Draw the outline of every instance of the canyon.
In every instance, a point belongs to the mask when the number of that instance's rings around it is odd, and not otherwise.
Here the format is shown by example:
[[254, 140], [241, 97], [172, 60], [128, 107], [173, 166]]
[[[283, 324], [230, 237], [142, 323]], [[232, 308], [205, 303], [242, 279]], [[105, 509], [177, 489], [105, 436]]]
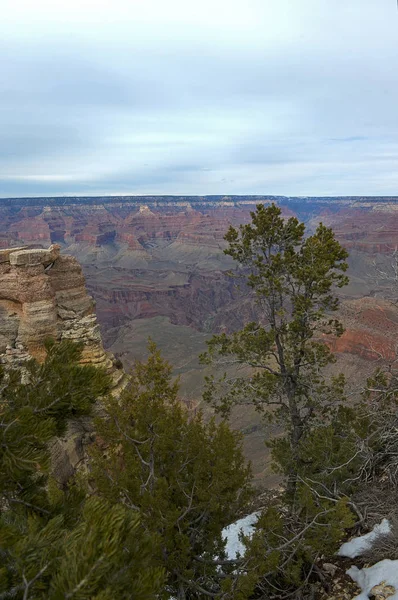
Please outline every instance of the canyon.
[[[224, 254], [225, 244], [223, 238], [229, 226], [248, 222], [256, 203], [278, 202], [285, 216], [297, 216], [311, 233], [320, 221], [334, 229], [339, 240], [350, 252], [349, 285], [340, 292], [340, 317], [347, 329], [340, 339], [330, 342], [337, 358], [336, 368], [347, 374], [350, 390], [358, 390], [365, 377], [373, 371], [379, 360], [394, 361], [398, 328], [397, 311], [390, 301], [394, 294], [387, 276], [393, 273], [393, 255], [398, 243], [398, 198], [294, 198], [270, 196], [144, 197], [35, 198], [0, 199], [0, 262], [2, 286], [0, 293], [1, 354], [11, 357], [26, 349], [40, 358], [42, 338], [50, 333], [62, 338], [71, 302], [82, 303], [77, 319], [93, 319], [94, 306], [84, 291], [84, 275], [88, 292], [93, 298], [104, 347], [120, 360], [127, 371], [134, 360], [145, 357], [147, 337], [154, 339], [181, 379], [181, 396], [189, 406], [199, 406], [205, 368], [199, 364], [198, 357], [212, 333], [233, 331], [259, 315], [248, 290], [237, 286], [237, 280], [228, 274], [235, 269], [232, 259]], [[244, 432], [247, 455], [253, 459], [256, 479], [272, 478], [267, 457], [264, 453], [264, 427], [255, 414], [236, 411], [232, 417], [232, 425]], [[34, 251], [48, 253], [34, 264], [16, 264]], [[32, 314], [41, 328], [40, 340], [34, 338], [30, 325]], [[8, 291], [17, 271], [24, 274], [12, 296]], [[85, 351], [95, 355], [102, 352], [93, 346]]]

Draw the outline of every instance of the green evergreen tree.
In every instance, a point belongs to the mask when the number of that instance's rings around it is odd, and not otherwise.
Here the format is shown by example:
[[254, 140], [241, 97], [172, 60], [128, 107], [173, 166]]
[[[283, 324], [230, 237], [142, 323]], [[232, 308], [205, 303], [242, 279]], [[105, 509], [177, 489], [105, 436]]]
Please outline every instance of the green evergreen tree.
[[[317, 559], [322, 554], [335, 551], [346, 528], [352, 525], [355, 520], [349, 498], [350, 485], [336, 485], [350, 477], [358, 462], [353, 414], [345, 408], [344, 376], [325, 379], [324, 368], [336, 361], [321, 337], [323, 333], [338, 336], [344, 331], [342, 325], [332, 314], [339, 308], [335, 290], [346, 285], [347, 253], [336, 240], [332, 230], [320, 224], [313, 235], [305, 236], [305, 226], [295, 218], [283, 219], [279, 207], [258, 205], [249, 224], [230, 229], [225, 237], [230, 246], [224, 251], [238, 263], [237, 277], [241, 277], [253, 292], [258, 308], [259, 320], [230, 335], [222, 334], [210, 339], [208, 351], [201, 359], [206, 363], [233, 364], [235, 372], [208, 378], [205, 399], [226, 416], [234, 405], [253, 405], [267, 420], [276, 421], [282, 430], [282, 435], [265, 443], [271, 448], [275, 468], [286, 480], [286, 492], [272, 501], [262, 514], [245, 558], [246, 572], [237, 583], [235, 598], [278, 597], [285, 594], [294, 595], [307, 586]], [[345, 465], [347, 453], [355, 458]]]
[[179, 599], [215, 597], [232, 597], [222, 595], [223, 581], [233, 574], [234, 566], [225, 561], [224, 544], [221, 534], [223, 527], [232, 522], [246, 505], [250, 494], [250, 470], [245, 464], [239, 435], [231, 431], [224, 422], [217, 425], [213, 419], [206, 424], [201, 413], [189, 414], [178, 398], [178, 382], [172, 382], [171, 366], [163, 360], [152, 342], [147, 363], [137, 363], [132, 376], [131, 387], [119, 400], [109, 399], [106, 404], [107, 419], [97, 420], [96, 427], [102, 443], [91, 448], [92, 462], [91, 483], [100, 495], [112, 503], [120, 502], [134, 513], [139, 512], [145, 530], [160, 537], [161, 561], [167, 573], [166, 597], [174, 597]]
[[102, 371], [92, 366], [82, 366], [78, 363], [82, 350], [82, 346], [65, 341], [59, 344], [47, 343], [47, 357], [44, 363], [40, 364], [33, 360], [26, 363], [20, 369], [4, 370], [0, 373], [0, 487], [2, 498], [2, 506], [16, 510], [18, 504], [22, 512], [26, 508], [31, 508], [40, 513], [47, 510], [48, 498], [46, 488], [50, 464], [49, 442], [55, 436], [61, 436], [65, 433], [68, 419], [90, 414], [94, 402], [99, 396], [107, 391], [109, 384], [108, 376]]
[[150, 537], [141, 528], [138, 515], [133, 515], [122, 506], [113, 506], [103, 500], [89, 497], [71, 481], [66, 490], [61, 490], [51, 475], [51, 459], [49, 444], [55, 435], [64, 435], [68, 419], [89, 414], [96, 399], [107, 392], [110, 380], [104, 372], [91, 366], [81, 366], [79, 362], [82, 346], [66, 341], [57, 345], [48, 342], [46, 361], [40, 365], [33, 360], [25, 364], [22, 370], [2, 371], [0, 385], [0, 599], [35, 600], [70, 598], [78, 600], [147, 599], [156, 598], [163, 581], [162, 570], [153, 563], [158, 546], [154, 536]]
[[225, 237], [230, 246], [224, 251], [235, 260], [241, 269], [239, 274], [253, 291], [260, 311], [260, 321], [248, 323], [242, 330], [230, 335], [223, 334], [214, 336], [208, 343], [208, 352], [201, 358], [205, 362], [210, 363], [219, 361], [223, 364], [233, 363], [237, 372], [239, 367], [251, 368], [251, 374], [208, 379], [205, 399], [226, 415], [234, 404], [251, 404], [268, 417], [272, 417], [284, 428], [290, 459], [285, 468], [288, 476], [288, 489], [293, 499], [295, 493], [299, 463], [299, 448], [309, 429], [324, 408], [344, 397], [344, 380], [341, 376], [327, 383], [321, 371], [335, 360], [327, 345], [318, 339], [322, 332], [339, 336], [344, 331], [341, 323], [331, 315], [338, 309], [338, 300], [333, 289], [347, 285], [348, 279], [344, 274], [348, 266], [346, 260], [348, 255], [335, 238], [332, 230], [320, 224], [313, 235], [305, 237], [305, 226], [295, 218], [283, 219], [280, 208], [273, 204], [268, 207], [260, 204], [251, 215], [253, 221], [236, 229], [231, 226]]

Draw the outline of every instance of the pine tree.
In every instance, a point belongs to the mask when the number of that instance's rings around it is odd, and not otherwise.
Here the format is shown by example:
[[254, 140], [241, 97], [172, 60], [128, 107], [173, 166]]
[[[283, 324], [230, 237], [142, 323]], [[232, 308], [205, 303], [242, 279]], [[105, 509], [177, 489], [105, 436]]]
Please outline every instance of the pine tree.
[[101, 444], [92, 448], [93, 469], [91, 473], [91, 485], [95, 487], [99, 495], [112, 503], [120, 502], [134, 513], [139, 512], [145, 530], [160, 537], [162, 563], [167, 573], [166, 594], [179, 599], [221, 597], [222, 583], [228, 569], [233, 578], [233, 566], [226, 561], [223, 572], [219, 569], [224, 556], [224, 542], [221, 535], [223, 527], [236, 519], [236, 515], [246, 506], [250, 493], [249, 483], [250, 469], [245, 464], [239, 435], [231, 431], [224, 422], [217, 425], [213, 419], [206, 424], [201, 413], [190, 415], [178, 398], [178, 382], [173, 382], [170, 365], [163, 360], [152, 342], [147, 363], [137, 363], [132, 376], [131, 387], [118, 401], [109, 399], [106, 405], [107, 420], [98, 420], [96, 426]]

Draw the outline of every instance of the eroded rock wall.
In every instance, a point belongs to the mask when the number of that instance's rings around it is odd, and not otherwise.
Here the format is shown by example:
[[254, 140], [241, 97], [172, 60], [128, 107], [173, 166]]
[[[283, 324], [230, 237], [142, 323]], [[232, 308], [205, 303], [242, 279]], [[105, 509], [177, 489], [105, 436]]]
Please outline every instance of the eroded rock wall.
[[25, 353], [41, 361], [45, 356], [44, 341], [50, 337], [57, 340], [68, 339], [84, 342], [83, 361], [102, 366], [112, 371], [112, 360], [104, 351], [98, 324], [96, 318], [94, 301], [87, 293], [81, 268], [77, 260], [71, 256], [60, 254], [60, 246], [52, 245], [47, 249], [14, 248], [0, 251], [0, 355], [2, 359], [12, 363], [13, 357], [17, 358], [19, 354]]
[[[45, 342], [49, 337], [58, 340], [68, 339], [84, 343], [81, 363], [95, 365], [106, 369], [113, 379], [113, 393], [118, 394], [126, 382], [126, 376], [122, 370], [116, 368], [113, 356], [104, 351], [93, 300], [87, 293], [80, 264], [74, 257], [60, 254], [60, 246], [52, 245], [47, 249], [37, 249], [19, 248], [0, 250], [0, 361], [8, 368], [23, 368], [23, 363], [32, 357], [40, 361], [45, 358]], [[95, 438], [91, 418], [71, 420], [65, 437], [54, 440], [52, 448], [54, 474], [62, 485], [86, 459], [85, 446]]]

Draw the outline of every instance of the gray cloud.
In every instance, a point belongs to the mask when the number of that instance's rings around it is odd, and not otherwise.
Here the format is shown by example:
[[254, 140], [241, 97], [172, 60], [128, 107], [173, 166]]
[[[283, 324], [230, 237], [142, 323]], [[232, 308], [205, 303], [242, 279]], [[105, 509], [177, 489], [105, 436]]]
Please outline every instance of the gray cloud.
[[397, 106], [398, 13], [394, 0], [312, 0], [204, 0], [201, 4], [179, 0], [113, 0], [71, 0], [63, 5], [45, 0], [3, 0], [0, 51], [0, 196], [73, 194], [132, 193], [220, 194], [224, 193], [325, 194], [398, 194], [398, 115]]

